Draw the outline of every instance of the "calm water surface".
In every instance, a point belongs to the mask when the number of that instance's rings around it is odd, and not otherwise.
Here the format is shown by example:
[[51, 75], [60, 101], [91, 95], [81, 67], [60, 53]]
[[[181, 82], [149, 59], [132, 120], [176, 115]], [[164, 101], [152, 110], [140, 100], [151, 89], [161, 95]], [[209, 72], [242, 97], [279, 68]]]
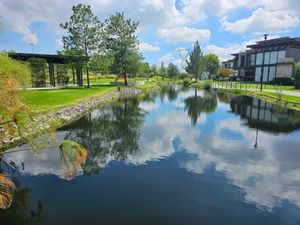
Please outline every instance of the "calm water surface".
[[77, 141], [89, 151], [85, 165], [66, 165], [58, 146], [39, 151], [25, 151], [6, 154], [4, 159], [16, 166], [15, 170], [2, 162], [1, 171], [6, 173], [18, 186], [14, 201], [9, 209], [0, 210], [0, 225], [46, 224], [50, 225], [103, 224], [151, 224], [155, 225], [166, 224], [220, 224], [225, 225], [252, 224], [279, 224], [300, 225], [300, 114], [282, 109], [254, 98], [246, 97], [235, 97], [226, 94], [192, 90], [182, 90], [172, 87], [166, 87], [159, 93], [152, 93], [140, 98], [121, 99], [106, 107], [96, 109], [81, 119], [60, 129], [56, 134], [56, 143], [66, 139]]

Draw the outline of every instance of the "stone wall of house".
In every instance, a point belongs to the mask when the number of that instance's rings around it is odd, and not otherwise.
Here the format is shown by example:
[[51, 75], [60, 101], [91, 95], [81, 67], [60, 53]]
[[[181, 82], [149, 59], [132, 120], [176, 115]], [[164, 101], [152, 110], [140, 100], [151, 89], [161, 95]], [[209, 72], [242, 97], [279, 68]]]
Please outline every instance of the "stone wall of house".
[[280, 64], [276, 66], [278, 67], [277, 68], [276, 77], [292, 77], [293, 71], [293, 64]]

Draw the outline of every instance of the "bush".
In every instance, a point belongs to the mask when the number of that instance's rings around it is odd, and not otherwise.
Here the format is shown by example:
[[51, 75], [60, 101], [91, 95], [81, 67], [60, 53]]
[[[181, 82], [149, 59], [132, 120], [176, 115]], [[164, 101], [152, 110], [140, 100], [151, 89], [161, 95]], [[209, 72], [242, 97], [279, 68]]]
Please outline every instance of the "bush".
[[295, 75], [294, 73], [295, 77], [295, 89], [300, 89], [300, 62], [298, 62], [295, 66]]
[[45, 87], [46, 85], [46, 80], [47, 76], [45, 71], [46, 67], [46, 61], [45, 59], [37, 58], [31, 58], [27, 60], [29, 63], [31, 70], [32, 74], [31, 75], [32, 87]]
[[211, 89], [211, 83], [205, 83], [203, 87], [206, 91], [207, 90]]
[[177, 76], [179, 77], [177, 78], [182, 80], [188, 77], [188, 74], [186, 73], [181, 73]]
[[57, 69], [56, 67], [57, 73], [57, 83], [60, 85], [67, 85], [69, 81], [68, 71], [68, 67], [65, 65], [57, 65]]
[[183, 82], [183, 86], [186, 87], [189, 85], [189, 80], [188, 79], [184, 79]]
[[110, 74], [108, 75], [100, 76], [100, 79], [114, 79], [118, 76], [116, 75]]
[[294, 85], [294, 82], [291, 78], [287, 77], [278, 77], [274, 78], [270, 83], [272, 84], [281, 85], [289, 86], [290, 85]]

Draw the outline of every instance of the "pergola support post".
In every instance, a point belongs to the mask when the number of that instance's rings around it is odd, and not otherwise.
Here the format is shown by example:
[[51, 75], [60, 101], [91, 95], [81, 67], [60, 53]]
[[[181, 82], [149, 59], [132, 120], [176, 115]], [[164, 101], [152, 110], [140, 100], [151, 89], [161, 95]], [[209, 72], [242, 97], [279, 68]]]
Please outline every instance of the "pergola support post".
[[49, 71], [50, 85], [54, 86], [55, 88], [55, 83], [54, 68], [54, 64], [52, 63], [47, 64], [49, 65]]

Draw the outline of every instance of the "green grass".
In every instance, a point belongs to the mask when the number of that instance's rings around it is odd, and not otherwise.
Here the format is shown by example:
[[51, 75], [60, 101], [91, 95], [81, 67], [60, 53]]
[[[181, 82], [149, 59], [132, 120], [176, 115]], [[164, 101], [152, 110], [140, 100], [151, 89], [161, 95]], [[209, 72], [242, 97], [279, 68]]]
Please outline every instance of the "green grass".
[[25, 104], [26, 104], [32, 108], [34, 112], [48, 112], [56, 110], [64, 107], [73, 105], [77, 103], [86, 101], [92, 97], [97, 97], [102, 95], [116, 88], [117, 87], [111, 86], [93, 86], [90, 88], [75, 88], [65, 89], [43, 90], [27, 90], [21, 91], [21, 95], [23, 96]]
[[[247, 89], [260, 89], [260, 84], [258, 83], [241, 82], [235, 81], [225, 81], [227, 82], [214, 81], [214, 83], [218, 83], [221, 85], [223, 82], [223, 86], [227, 84], [228, 88], [229, 87], [232, 85], [233, 88], [240, 89], [240, 84], [242, 85], [242, 89], [246, 89], [245, 88], [247, 84]], [[300, 90], [299, 89], [295, 89], [294, 86], [283, 86], [267, 84], [263, 84], [263, 91], [264, 89], [273, 90], [282, 90], [293, 91], [300, 92]]]
[[[298, 103], [300, 103], [300, 97], [287, 95], [283, 94], [281, 96], [282, 100], [287, 101]], [[261, 94], [276, 98], [278, 98], [278, 94], [277, 93], [269, 92], [262, 92], [264, 93], [258, 92], [254, 92], [257, 94]]]

